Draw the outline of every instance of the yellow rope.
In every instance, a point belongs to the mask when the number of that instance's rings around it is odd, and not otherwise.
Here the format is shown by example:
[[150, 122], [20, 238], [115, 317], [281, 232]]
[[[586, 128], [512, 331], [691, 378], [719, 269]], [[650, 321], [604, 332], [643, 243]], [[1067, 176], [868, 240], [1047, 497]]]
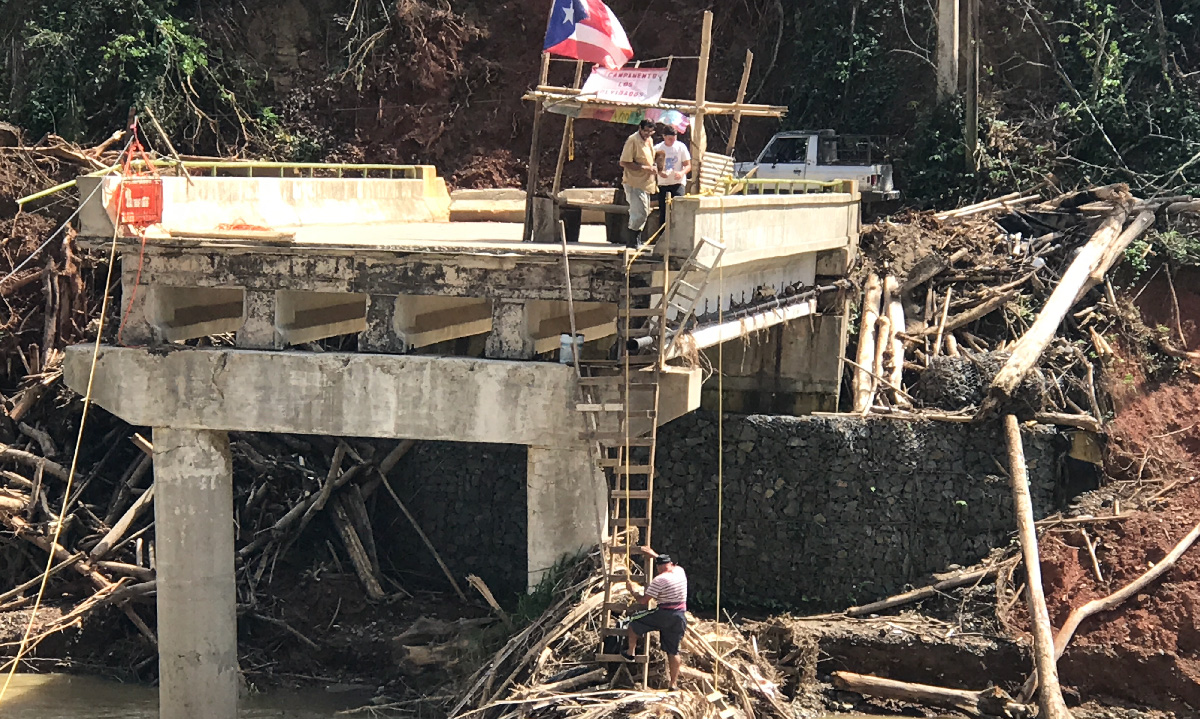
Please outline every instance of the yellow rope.
[[[78, 433], [63, 495], [62, 503], [54, 531], [46, 565], [29, 619], [16, 654], [12, 660], [3, 685], [0, 689], [0, 703], [2, 703], [22, 658], [28, 649], [28, 645], [54, 562], [54, 547], [58, 545], [64, 523], [67, 506], [76, 473], [82, 440], [90, 409], [95, 374], [109, 301], [113, 269], [116, 263], [117, 241], [121, 224], [114, 220], [114, 232], [110, 246], [109, 263], [106, 275], [98, 328], [94, 345]], [[118, 190], [117, 218], [120, 218], [123, 202], [123, 194]]]
[[[718, 418], [717, 428], [718, 490], [717, 538], [716, 559], [716, 621], [720, 623], [721, 615], [722, 528], [723, 516], [723, 420], [723, 342], [719, 342], [717, 346]], [[723, 299], [724, 295], [723, 278], [723, 262], [718, 267], [718, 294], [717, 298], [718, 326], [723, 323]], [[719, 242], [724, 246], [724, 223], [725, 203], [722, 195], [720, 202]], [[720, 671], [720, 662], [715, 662], [714, 667], [714, 691], [719, 687]]]

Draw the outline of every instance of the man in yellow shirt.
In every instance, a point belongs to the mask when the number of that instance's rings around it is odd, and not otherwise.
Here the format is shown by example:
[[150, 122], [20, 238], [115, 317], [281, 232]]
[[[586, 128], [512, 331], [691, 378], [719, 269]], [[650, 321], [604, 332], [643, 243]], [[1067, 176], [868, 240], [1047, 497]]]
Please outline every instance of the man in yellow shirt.
[[634, 233], [641, 233], [645, 226], [650, 210], [650, 197], [658, 192], [654, 162], [654, 153], [651, 140], [654, 130], [654, 123], [644, 119], [639, 125], [638, 131], [627, 138], [620, 157], [620, 164], [623, 169], [623, 183], [630, 210], [628, 227]]

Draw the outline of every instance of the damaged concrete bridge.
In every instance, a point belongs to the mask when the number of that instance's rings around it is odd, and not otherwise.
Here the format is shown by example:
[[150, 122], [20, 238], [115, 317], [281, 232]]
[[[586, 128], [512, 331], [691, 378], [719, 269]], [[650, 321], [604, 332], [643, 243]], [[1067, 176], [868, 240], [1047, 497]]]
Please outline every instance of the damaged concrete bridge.
[[[98, 351], [92, 395], [95, 403], [132, 424], [153, 427], [161, 717], [233, 717], [238, 703], [230, 430], [527, 445], [528, 585], [532, 587], [559, 556], [604, 541], [633, 511], [631, 435], [653, 450], [653, 429], [700, 406], [702, 375], [694, 356], [725, 343], [727, 407], [761, 406], [763, 395], [785, 412], [835, 407], [846, 331], [845, 293], [837, 292], [857, 249], [860, 199], [853, 183], [782, 183], [773, 193], [678, 197], [659, 241], [637, 252], [605, 242], [605, 224], [583, 224], [578, 243], [522, 242], [521, 223], [451, 221], [452, 199], [432, 166], [270, 166], [271, 177], [246, 165], [210, 165], [203, 176], [164, 177], [163, 220], [141, 235], [115, 223], [111, 200], [120, 178], [81, 177], [80, 240], [96, 245], [119, 244], [123, 294], [119, 335]], [[94, 347], [80, 344], [67, 350], [65, 380], [78, 393], [87, 389]], [[579, 367], [557, 361], [562, 335], [576, 333], [585, 338]], [[652, 468], [637, 491], [649, 533]], [[652, 384], [654, 397], [642, 406], [629, 389], [634, 384]], [[312, 343], [331, 337], [352, 351], [330, 351]]]

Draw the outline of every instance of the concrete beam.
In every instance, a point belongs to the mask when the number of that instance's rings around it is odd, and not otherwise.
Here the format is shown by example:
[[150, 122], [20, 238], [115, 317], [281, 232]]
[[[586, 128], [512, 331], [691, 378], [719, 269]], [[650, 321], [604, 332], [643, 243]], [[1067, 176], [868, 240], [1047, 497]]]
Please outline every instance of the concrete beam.
[[533, 446], [528, 448], [527, 471], [527, 542], [528, 588], [533, 591], [545, 574], [561, 557], [574, 555], [599, 543], [604, 539], [607, 498], [607, 483], [603, 474], [596, 465], [586, 444], [582, 443], [574, 449], [552, 448]]
[[773, 195], [674, 198], [671, 206], [669, 244], [671, 257], [686, 257], [702, 236], [724, 242], [727, 247], [721, 262], [727, 267], [764, 260], [775, 261], [782, 257], [848, 247], [857, 241], [860, 208], [859, 195], [841, 192], [787, 196]]
[[395, 330], [409, 348], [424, 347], [459, 338], [488, 333], [493, 325], [493, 302], [483, 298], [427, 296], [410, 296], [397, 297], [395, 320]]
[[235, 343], [238, 348], [264, 349], [280, 349], [285, 345], [276, 325], [277, 292], [273, 290], [245, 290], [244, 295], [243, 322], [236, 332]]
[[155, 529], [157, 561], [157, 606], [160, 716], [164, 719], [233, 719], [237, 716], [238, 676], [232, 482], [232, 465], [227, 433], [222, 432], [155, 428], [153, 432], [155, 492]]
[[[571, 323], [568, 303], [564, 301], [533, 301], [530, 307], [532, 331], [536, 353], [543, 353], [557, 350], [561, 343], [560, 335], [571, 333]], [[585, 343], [616, 335], [616, 304], [610, 303], [576, 302], [574, 305], [575, 313], [576, 333], [584, 335]]]
[[[556, 363], [487, 360], [462, 357], [256, 351], [222, 349], [178, 349], [159, 355], [141, 349], [102, 347], [93, 397], [99, 405], [134, 425], [203, 429], [523, 444], [550, 447], [578, 447], [583, 425], [570, 402], [576, 393], [574, 368]], [[92, 345], [69, 346], [63, 368], [68, 386], [80, 393], [85, 389]]]
[[344, 334], [360, 333], [366, 329], [366, 294], [322, 293], [288, 290], [282, 290], [277, 293], [277, 306], [275, 325], [284, 346], [295, 345]]

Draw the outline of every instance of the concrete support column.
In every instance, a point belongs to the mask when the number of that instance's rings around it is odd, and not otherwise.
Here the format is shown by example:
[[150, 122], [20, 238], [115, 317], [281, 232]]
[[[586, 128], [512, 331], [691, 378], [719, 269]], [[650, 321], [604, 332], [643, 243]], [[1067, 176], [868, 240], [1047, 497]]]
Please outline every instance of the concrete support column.
[[226, 432], [160, 428], [153, 429], [157, 568], [157, 610], [160, 678], [159, 703], [161, 719], [235, 719], [237, 711], [238, 675], [231, 456]]
[[[127, 346], [147, 346], [161, 343], [162, 338], [156, 331], [151, 319], [150, 307], [151, 287], [145, 284], [136, 284], [137, 274], [137, 256], [126, 255], [121, 258], [122, 282], [121, 310], [124, 322], [120, 330], [120, 343]], [[133, 303], [129, 305], [132, 297]]]
[[398, 333], [396, 323], [397, 306], [400, 300], [398, 296], [384, 295], [368, 295], [366, 309], [366, 328], [359, 336], [359, 352], [395, 354], [403, 354], [406, 350], [404, 338]]
[[497, 298], [492, 301], [492, 328], [486, 342], [485, 356], [494, 359], [531, 359], [535, 353], [535, 342], [531, 332], [527, 302], [522, 300], [514, 300]]
[[606, 530], [607, 484], [603, 474], [593, 460], [586, 444], [581, 442], [578, 448], [558, 448], [528, 447], [527, 462], [527, 547], [528, 589], [534, 589], [547, 571], [561, 558], [589, 548], [603, 540]]
[[276, 292], [272, 290], [265, 291], [246, 289], [244, 299], [244, 320], [241, 328], [237, 331], [235, 342], [237, 347], [252, 349], [280, 349], [284, 346], [276, 326]]

